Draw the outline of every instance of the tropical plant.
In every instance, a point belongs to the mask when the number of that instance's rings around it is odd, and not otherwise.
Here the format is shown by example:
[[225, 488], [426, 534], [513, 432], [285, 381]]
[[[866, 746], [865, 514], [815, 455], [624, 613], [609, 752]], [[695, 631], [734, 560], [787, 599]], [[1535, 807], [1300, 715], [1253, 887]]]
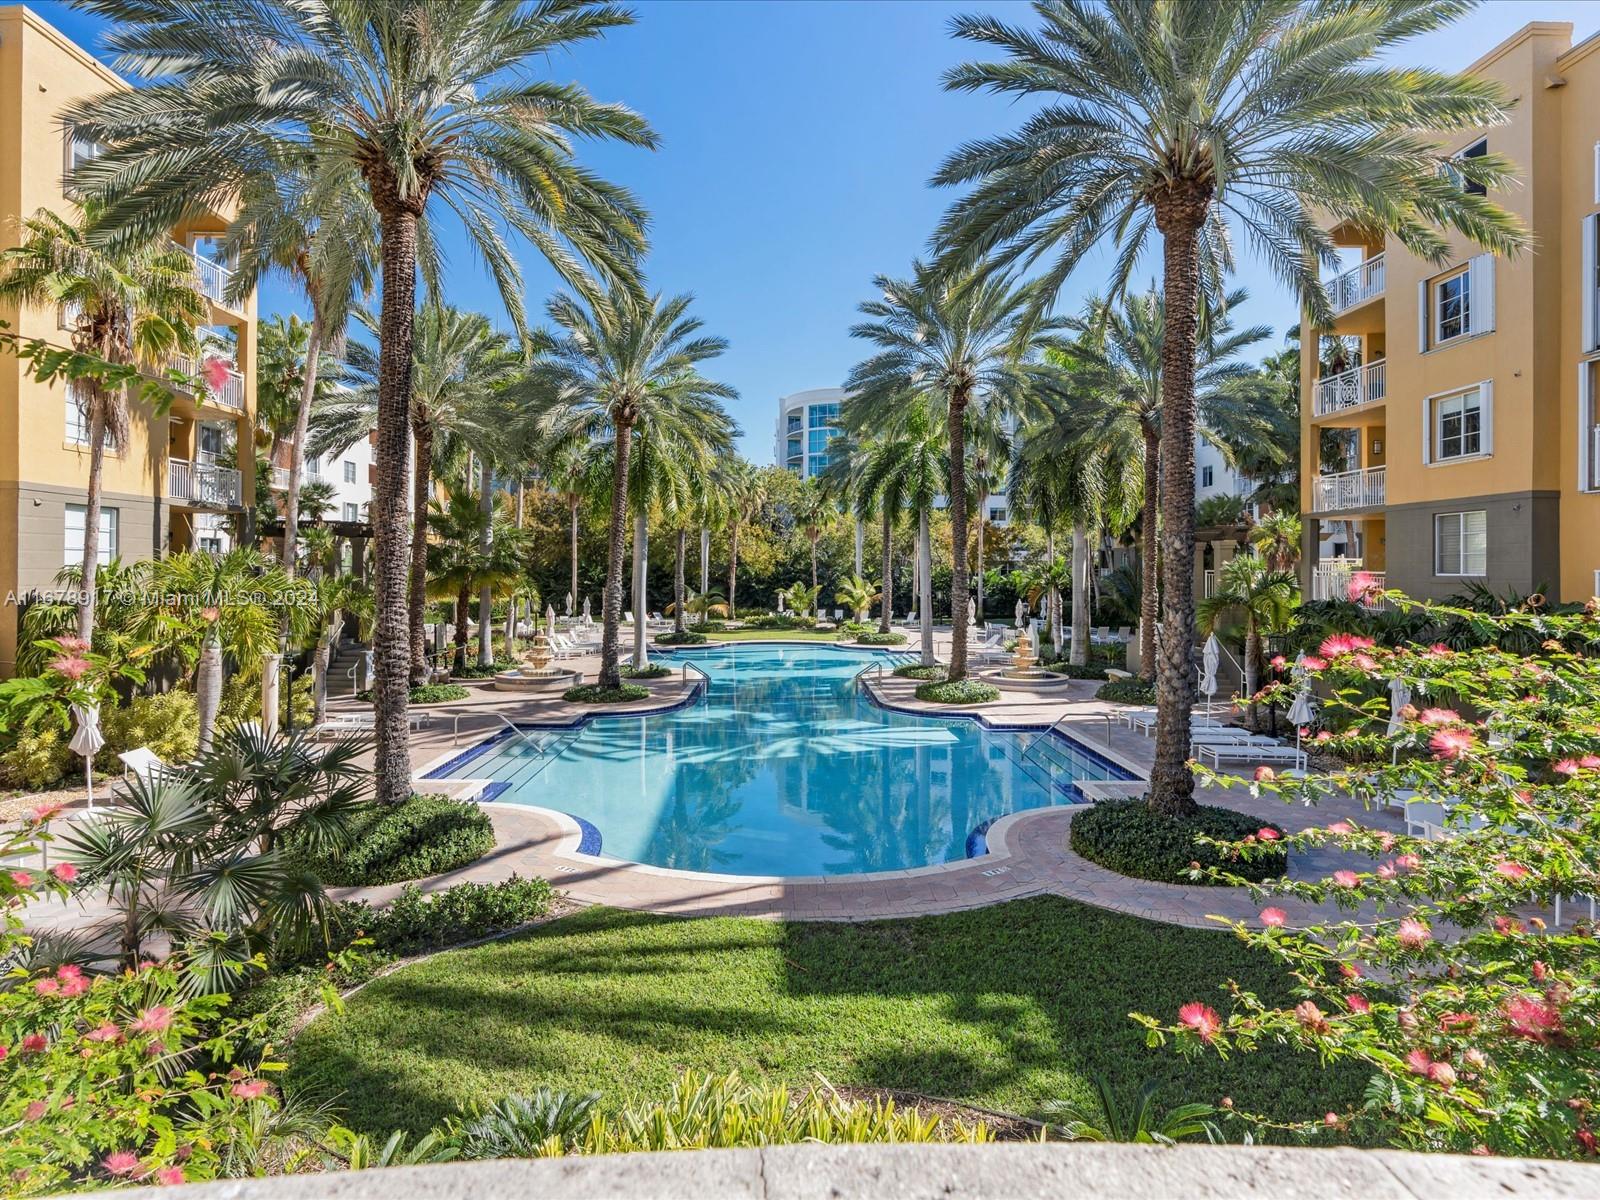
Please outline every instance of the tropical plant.
[[1221, 1140], [1212, 1119], [1219, 1111], [1209, 1104], [1189, 1103], [1164, 1110], [1157, 1110], [1156, 1098], [1161, 1086], [1156, 1081], [1145, 1081], [1131, 1106], [1123, 1106], [1107, 1077], [1097, 1072], [1092, 1077], [1095, 1093], [1092, 1104], [1053, 1100], [1044, 1107], [1051, 1119], [1051, 1135], [1070, 1141], [1091, 1141], [1170, 1145], [1201, 1136], [1212, 1143]]
[[835, 595], [836, 602], [842, 604], [854, 614], [857, 621], [866, 621], [872, 605], [880, 599], [880, 592], [870, 583], [859, 576], [851, 576], [841, 583]]
[[[468, 624], [472, 596], [482, 587], [507, 596], [521, 577], [522, 534], [508, 518], [493, 511], [486, 513], [464, 482], [446, 481], [443, 502], [435, 501], [430, 509], [430, 525], [436, 537], [427, 547], [428, 599], [454, 601], [454, 671], [465, 671], [467, 664]], [[492, 630], [480, 622], [478, 633], [481, 644], [492, 640]], [[490, 533], [485, 546], [484, 532]]]
[[[98, 227], [104, 208], [90, 199], [68, 217], [43, 208], [20, 223], [21, 242], [0, 252], [0, 299], [60, 311], [71, 323], [72, 350], [116, 366], [165, 370], [175, 355], [197, 355], [201, 346], [195, 329], [207, 319], [208, 305], [199, 291], [193, 259], [171, 241], [164, 230], [106, 247]], [[93, 635], [95, 609], [95, 570], [100, 561], [99, 543], [104, 454], [107, 447], [127, 447], [130, 435], [127, 383], [113, 382], [100, 373], [85, 371], [67, 375], [67, 385], [83, 420], [88, 455], [78, 636], [88, 641]], [[156, 417], [164, 416], [171, 393], [157, 393]]]
[[729, 548], [727, 603], [729, 615], [736, 616], [737, 574], [741, 530], [761, 518], [769, 497], [768, 481], [764, 473], [751, 467], [749, 463], [741, 459], [730, 465], [723, 474], [721, 486], [721, 518], [728, 531]]
[[821, 593], [820, 586], [807, 587], [804, 583], [798, 581], [782, 592], [780, 596], [786, 608], [800, 617], [812, 615]]
[[1001, 276], [950, 275], [917, 263], [911, 279], [874, 278], [874, 290], [883, 297], [863, 303], [859, 310], [869, 319], [852, 327], [852, 335], [873, 342], [877, 352], [853, 368], [846, 383], [857, 428], [876, 428], [893, 418], [908, 405], [924, 406], [943, 425], [950, 472], [945, 489], [952, 532], [951, 601], [954, 625], [948, 677], [952, 683], [965, 677], [967, 666], [969, 577], [968, 554], [969, 526], [966, 434], [969, 407], [992, 408], [1000, 415], [1018, 408], [1031, 385], [1035, 360], [1055, 322], [1041, 318], [1041, 307], [1029, 286], [1017, 286]]
[[[981, 264], [998, 273], [1047, 257], [1035, 294], [1047, 306], [1086, 256], [1108, 240], [1118, 247], [1108, 293], [1119, 297], [1153, 232], [1161, 237], [1166, 320], [1162, 345], [1161, 513], [1164, 629], [1189, 631], [1194, 623], [1192, 565], [1196, 363], [1202, 295], [1216, 296], [1230, 263], [1231, 219], [1322, 325], [1331, 320], [1331, 304], [1317, 272], [1338, 262], [1329, 223], [1371, 238], [1389, 235], [1424, 261], [1443, 262], [1452, 251], [1451, 230], [1497, 253], [1514, 254], [1530, 242], [1515, 218], [1487, 196], [1512, 180], [1513, 166], [1504, 156], [1455, 157], [1449, 144], [1458, 132], [1503, 123], [1508, 105], [1501, 87], [1489, 79], [1382, 63], [1393, 47], [1455, 19], [1466, 7], [1455, 0], [1379, 5], [1222, 0], [1204, 5], [1175, 0], [1097, 5], [1040, 0], [1034, 6], [1041, 29], [1021, 29], [989, 15], [958, 17], [956, 35], [1002, 51], [1002, 61], [961, 64], [945, 75], [948, 89], [995, 92], [1045, 102], [1017, 132], [967, 143], [944, 161], [935, 182], [972, 187], [947, 213], [935, 239], [942, 267], [954, 272]], [[1160, 645], [1158, 723], [1150, 802], [1163, 811], [1181, 813], [1193, 805], [1188, 733], [1195, 688], [1187, 637], [1171, 636]]]
[[1243, 496], [1223, 493], [1205, 497], [1196, 504], [1194, 521], [1197, 528], [1231, 527], [1240, 524], [1245, 518], [1247, 501]]
[[377, 217], [382, 285], [374, 526], [376, 768], [381, 799], [396, 804], [409, 795], [411, 774], [405, 710], [409, 672], [405, 484], [417, 268], [436, 285], [441, 268], [431, 231], [445, 211], [454, 216], [487, 265], [515, 328], [523, 332], [522, 278], [503, 226], [528, 241], [568, 284], [599, 301], [602, 287], [630, 283], [644, 242], [642, 209], [631, 195], [575, 163], [569, 138], [610, 139], [651, 148], [657, 139], [641, 119], [619, 105], [598, 104], [576, 84], [556, 84], [536, 75], [551, 55], [632, 21], [626, 9], [602, 3], [460, 5], [418, 0], [308, 7], [290, 0], [261, 0], [244, 10], [204, 5], [155, 11], [139, 0], [88, 0], [86, 8], [111, 22], [105, 46], [122, 70], [149, 82], [76, 102], [62, 115], [71, 134], [107, 148], [75, 173], [74, 183], [105, 198], [109, 227], [163, 233], [202, 202], [222, 202], [303, 146], [306, 187], [313, 196], [337, 193], [358, 178]]
[[1257, 521], [1248, 534], [1250, 543], [1263, 554], [1272, 570], [1292, 571], [1299, 560], [1302, 526], [1300, 518], [1292, 512], [1274, 511], [1266, 514]]
[[817, 547], [824, 528], [834, 511], [832, 501], [822, 485], [815, 480], [803, 480], [797, 495], [791, 504], [791, 513], [796, 525], [803, 530], [810, 548], [811, 585], [819, 590], [818, 577]]
[[1266, 661], [1263, 634], [1285, 631], [1301, 596], [1296, 578], [1291, 572], [1275, 569], [1258, 552], [1235, 555], [1218, 573], [1215, 591], [1201, 601], [1197, 611], [1200, 630], [1213, 635], [1228, 621], [1241, 620], [1244, 626], [1244, 694], [1254, 714], [1258, 686], [1265, 676]]
[[[604, 690], [620, 688], [618, 640], [621, 613], [623, 556], [630, 504], [636, 483], [631, 464], [635, 428], [647, 431], [655, 446], [646, 452], [663, 468], [671, 467], [670, 440], [708, 445], [728, 436], [732, 428], [719, 402], [736, 395], [732, 388], [699, 375], [698, 365], [722, 354], [727, 342], [701, 333], [702, 322], [689, 314], [690, 296], [640, 298], [618, 290], [586, 307], [572, 296], [558, 296], [549, 303], [549, 315], [561, 333], [548, 354], [534, 362], [519, 389], [546, 445], [610, 442], [612, 473], [599, 685]], [[650, 472], [641, 470], [637, 484], [643, 488]]]

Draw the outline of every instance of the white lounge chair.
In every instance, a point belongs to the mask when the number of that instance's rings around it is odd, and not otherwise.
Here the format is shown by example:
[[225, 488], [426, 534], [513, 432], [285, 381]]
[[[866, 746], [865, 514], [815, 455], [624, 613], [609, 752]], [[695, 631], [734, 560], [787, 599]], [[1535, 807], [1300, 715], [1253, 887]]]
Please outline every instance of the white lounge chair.
[[147, 747], [139, 747], [117, 755], [124, 765], [124, 778], [137, 778], [143, 780], [147, 786], [154, 784], [162, 774], [172, 772], [173, 768]]
[[1306, 753], [1289, 746], [1275, 743], [1268, 745], [1244, 742], [1213, 742], [1197, 746], [1195, 750], [1196, 757], [1203, 762], [1209, 761], [1213, 766], [1220, 767], [1224, 762], [1267, 764], [1287, 762], [1302, 770], [1306, 767]]

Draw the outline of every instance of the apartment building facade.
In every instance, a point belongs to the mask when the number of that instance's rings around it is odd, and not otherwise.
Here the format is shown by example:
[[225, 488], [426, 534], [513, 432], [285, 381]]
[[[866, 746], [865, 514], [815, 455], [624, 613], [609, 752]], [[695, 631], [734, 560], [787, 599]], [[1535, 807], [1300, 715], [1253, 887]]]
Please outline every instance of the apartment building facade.
[[[1497, 258], [1452, 235], [1449, 262], [1436, 265], [1347, 229], [1340, 241], [1359, 251], [1359, 260], [1329, 284], [1336, 316], [1330, 330], [1302, 325], [1302, 345], [1325, 350], [1302, 355], [1303, 584], [1309, 597], [1343, 596], [1352, 570], [1382, 574], [1388, 586], [1418, 597], [1442, 598], [1479, 583], [1498, 593], [1545, 591], [1553, 600], [1584, 600], [1600, 590], [1600, 281], [1600, 34], [1573, 46], [1571, 25], [1535, 21], [1468, 68], [1500, 83], [1515, 101], [1508, 124], [1463, 136], [1452, 150], [1459, 156], [1502, 153], [1518, 165], [1520, 180], [1491, 198], [1520, 217], [1535, 236], [1532, 249], [1514, 258]], [[1330, 528], [1350, 551], [1342, 558], [1323, 553]]]
[[[188, 373], [217, 379], [219, 385], [179, 394], [165, 415], [133, 402], [128, 444], [107, 447], [102, 475], [101, 562], [154, 558], [175, 549], [225, 550], [244, 534], [246, 503], [253, 496], [256, 328], [255, 298], [236, 305], [226, 300], [231, 274], [216, 253], [227, 215], [211, 211], [171, 230], [172, 239], [191, 255], [210, 310], [201, 359], [170, 364]], [[51, 587], [61, 566], [81, 561], [89, 446], [81, 407], [65, 386], [45, 386], [27, 378], [17, 357], [0, 353], [0, 592], [6, 593], [6, 609], [0, 613], [0, 676], [12, 672], [18, 634], [18, 599]], [[27, 7], [0, 7], [0, 236], [13, 245], [19, 236], [18, 221], [44, 207], [69, 215], [73, 206], [63, 187], [64, 174], [96, 148], [66, 139], [56, 116], [70, 101], [128, 85]], [[0, 318], [22, 336], [68, 346], [72, 315], [61, 311], [0, 306]]]

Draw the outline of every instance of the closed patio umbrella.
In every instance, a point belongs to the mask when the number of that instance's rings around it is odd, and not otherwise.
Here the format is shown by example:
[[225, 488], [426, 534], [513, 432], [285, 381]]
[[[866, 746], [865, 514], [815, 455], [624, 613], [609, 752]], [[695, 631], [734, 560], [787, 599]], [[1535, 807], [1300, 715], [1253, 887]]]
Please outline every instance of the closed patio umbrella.
[[1296, 727], [1296, 748], [1299, 749], [1303, 730], [1311, 724], [1315, 718], [1315, 711], [1309, 682], [1301, 671], [1300, 685], [1288, 715], [1289, 721]]
[[1204, 645], [1202, 657], [1202, 675], [1199, 685], [1200, 689], [1207, 697], [1207, 714], [1211, 711], [1212, 698], [1217, 690], [1217, 671], [1220, 663], [1221, 645], [1215, 634], [1209, 635]]
[[1391, 712], [1386, 728], [1386, 736], [1393, 737], [1399, 733], [1403, 723], [1401, 712], [1411, 701], [1411, 692], [1407, 683], [1399, 677], [1389, 680], [1388, 687], [1391, 698]]
[[573, 593], [569, 590], [565, 595], [564, 615], [570, 618], [572, 616], [574, 600]]
[[84, 757], [88, 807], [91, 811], [94, 806], [92, 784], [92, 764], [94, 755], [102, 748], [105, 740], [100, 728], [98, 707], [73, 704], [70, 710], [77, 727], [69, 743], [70, 750]]

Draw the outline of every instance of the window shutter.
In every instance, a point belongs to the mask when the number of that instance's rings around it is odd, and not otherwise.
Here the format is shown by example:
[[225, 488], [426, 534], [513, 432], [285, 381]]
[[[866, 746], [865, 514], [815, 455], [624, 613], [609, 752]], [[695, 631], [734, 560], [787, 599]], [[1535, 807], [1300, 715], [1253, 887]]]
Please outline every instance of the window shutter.
[[1592, 455], [1595, 423], [1593, 414], [1595, 399], [1593, 392], [1593, 376], [1592, 363], [1582, 360], [1578, 365], [1579, 376], [1578, 387], [1578, 422], [1578, 491], [1592, 491]]
[[1470, 309], [1469, 314], [1470, 333], [1477, 334], [1492, 332], [1495, 328], [1495, 259], [1491, 253], [1474, 257], [1469, 264]]
[[1585, 352], [1600, 348], [1600, 316], [1597, 312], [1597, 294], [1600, 290], [1600, 272], [1597, 267], [1597, 229], [1600, 225], [1600, 212], [1585, 217], [1582, 224], [1580, 285], [1582, 318], [1580, 343]]
[[1435, 565], [1436, 574], [1459, 574], [1461, 569], [1462, 531], [1462, 515], [1453, 513], [1436, 516], [1435, 521], [1436, 544]]
[[1422, 460], [1424, 465], [1430, 465], [1432, 460], [1431, 452], [1433, 439], [1434, 407], [1434, 401], [1430, 398], [1424, 398], [1422, 406]]
[[1418, 353], [1426, 353], [1429, 348], [1431, 316], [1429, 310], [1429, 284], [1426, 279], [1418, 282]]
[[1480, 447], [1483, 455], [1493, 455], [1494, 414], [1493, 407], [1493, 381], [1483, 381], [1478, 385], [1479, 389], [1481, 415], [1480, 419], [1481, 427]]

